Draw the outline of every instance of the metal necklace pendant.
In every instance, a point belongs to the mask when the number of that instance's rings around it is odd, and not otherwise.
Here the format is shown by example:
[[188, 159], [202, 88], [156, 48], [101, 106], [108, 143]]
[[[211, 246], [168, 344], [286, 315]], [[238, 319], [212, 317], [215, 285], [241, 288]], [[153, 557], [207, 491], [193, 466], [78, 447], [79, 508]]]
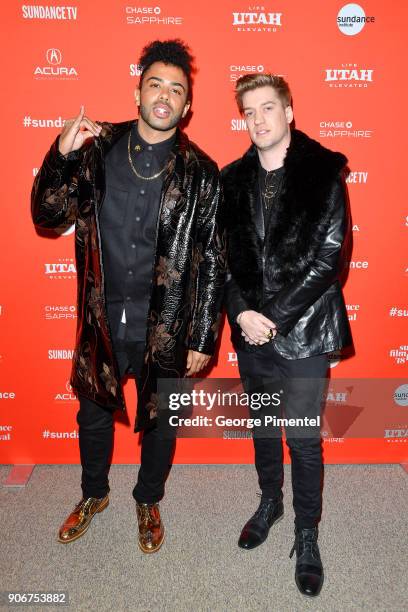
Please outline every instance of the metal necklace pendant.
[[[157, 173], [149, 177], [144, 176], [138, 173], [133, 163], [131, 155], [131, 131], [129, 132], [128, 143], [128, 158], [131, 168], [134, 173], [139, 179], [146, 180], [153, 180], [157, 178], [165, 171], [166, 167], [166, 163], [163, 168]], [[140, 150], [140, 145], [136, 145], [134, 150]]]
[[278, 191], [280, 186], [281, 178], [277, 175], [275, 171], [267, 171], [264, 181], [264, 189], [262, 193], [264, 200], [265, 207], [267, 210], [271, 206], [272, 202], [276, 195]]

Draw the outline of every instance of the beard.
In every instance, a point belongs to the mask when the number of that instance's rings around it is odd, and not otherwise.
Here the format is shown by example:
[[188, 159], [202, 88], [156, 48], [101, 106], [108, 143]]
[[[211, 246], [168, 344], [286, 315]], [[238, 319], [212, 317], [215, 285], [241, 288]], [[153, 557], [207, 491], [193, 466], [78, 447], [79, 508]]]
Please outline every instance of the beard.
[[169, 122], [164, 125], [164, 122], [154, 117], [150, 117], [147, 107], [142, 104], [140, 106], [140, 115], [145, 123], [152, 129], [165, 132], [171, 130], [178, 125], [182, 117], [182, 110], [178, 115], [171, 116], [166, 120]]

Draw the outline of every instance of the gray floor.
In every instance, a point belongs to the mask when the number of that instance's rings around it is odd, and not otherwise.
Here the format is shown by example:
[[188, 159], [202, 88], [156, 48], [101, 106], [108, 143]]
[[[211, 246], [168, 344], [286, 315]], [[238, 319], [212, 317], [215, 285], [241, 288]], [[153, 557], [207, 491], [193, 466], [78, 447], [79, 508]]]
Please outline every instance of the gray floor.
[[[204, 611], [346, 611], [352, 610], [399, 611], [408, 609], [407, 574], [407, 499], [408, 477], [400, 466], [327, 466], [325, 474], [324, 519], [321, 524], [319, 539], [326, 579], [321, 595], [313, 600], [301, 596], [294, 583], [294, 559], [288, 559], [293, 540], [293, 512], [291, 504], [290, 467], [285, 468], [285, 518], [271, 530], [268, 540], [258, 549], [248, 552], [239, 550], [236, 543], [241, 527], [257, 505], [255, 473], [251, 466], [175, 466], [168, 481], [166, 498], [160, 506], [167, 533], [162, 549], [154, 555], [143, 555], [137, 546], [135, 510], [130, 493], [136, 466], [114, 466], [111, 471], [111, 501], [108, 509], [96, 517], [84, 537], [68, 545], [59, 544], [55, 537], [58, 526], [80, 496], [78, 466], [40, 466], [36, 468], [26, 489], [12, 490], [0, 486], [0, 512], [2, 529], [0, 567], [1, 591], [40, 591], [65, 590], [69, 592], [71, 610]], [[0, 485], [8, 474], [8, 466], [0, 468]], [[29, 605], [18, 609], [39, 610]], [[44, 610], [55, 610], [54, 606], [43, 606]]]

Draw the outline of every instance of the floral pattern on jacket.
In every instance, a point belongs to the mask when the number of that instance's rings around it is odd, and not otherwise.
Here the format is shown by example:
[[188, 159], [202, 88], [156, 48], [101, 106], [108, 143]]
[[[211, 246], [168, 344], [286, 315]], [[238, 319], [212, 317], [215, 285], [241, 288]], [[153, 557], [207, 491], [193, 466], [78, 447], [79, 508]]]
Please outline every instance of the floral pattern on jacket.
[[[221, 203], [219, 175], [217, 165], [179, 130], [168, 164], [163, 183], [157, 228], [155, 258], [148, 316], [144, 364], [142, 373], [135, 431], [145, 428], [155, 415], [155, 400], [159, 378], [183, 377], [185, 372], [186, 356], [188, 348], [207, 354], [214, 353], [225, 278], [225, 241], [220, 212]], [[76, 342], [70, 383], [75, 391], [106, 407], [126, 409], [117, 362], [113, 351], [104, 295], [104, 275], [99, 225], [99, 214], [105, 191], [104, 159], [108, 150], [134, 125], [134, 120], [117, 124], [103, 123], [101, 136], [88, 143], [78, 151], [62, 156], [58, 150], [58, 137], [52, 145], [35, 179], [32, 191], [32, 218], [38, 228], [56, 228], [75, 222], [75, 250], [78, 286], [78, 312]]]

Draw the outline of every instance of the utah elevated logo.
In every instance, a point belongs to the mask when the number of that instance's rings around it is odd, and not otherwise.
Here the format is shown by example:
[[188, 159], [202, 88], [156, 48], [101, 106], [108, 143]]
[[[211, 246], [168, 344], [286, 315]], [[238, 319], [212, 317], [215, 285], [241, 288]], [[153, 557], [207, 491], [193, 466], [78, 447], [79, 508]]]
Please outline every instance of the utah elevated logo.
[[275, 12], [271, 12], [266, 7], [256, 5], [254, 6], [249, 6], [246, 12], [233, 12], [233, 26], [236, 31], [243, 32], [276, 32], [282, 25], [282, 13]]
[[332, 88], [366, 88], [373, 83], [373, 69], [361, 69], [354, 63], [343, 63], [340, 67], [334, 68], [327, 68], [325, 71], [325, 82]]

